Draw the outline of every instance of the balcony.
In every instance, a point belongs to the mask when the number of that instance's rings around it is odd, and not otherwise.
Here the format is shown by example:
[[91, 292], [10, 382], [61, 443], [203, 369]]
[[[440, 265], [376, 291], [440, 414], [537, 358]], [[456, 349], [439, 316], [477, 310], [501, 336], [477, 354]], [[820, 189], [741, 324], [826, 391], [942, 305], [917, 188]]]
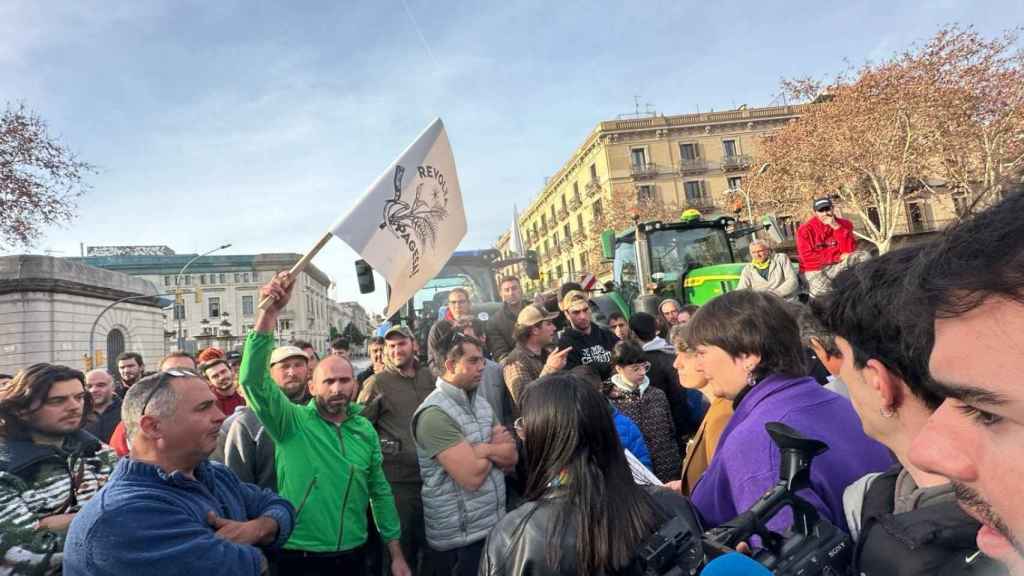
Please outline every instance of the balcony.
[[549, 252], [549, 256], [556, 257], [561, 254], [561, 247], [560, 243], [558, 244], [554, 244]]
[[587, 196], [592, 197], [598, 195], [601, 191], [601, 185], [598, 179], [594, 179], [586, 184], [585, 189]]
[[635, 179], [641, 180], [646, 179], [652, 179], [658, 176], [659, 172], [658, 165], [653, 163], [646, 163], [642, 164], [631, 164], [631, 176]]
[[539, 226], [539, 230], [541, 235], [545, 235], [548, 231], [548, 227], [546, 223], [541, 223]]
[[721, 163], [721, 167], [723, 171], [734, 171], [747, 170], [751, 164], [751, 155], [741, 154], [737, 155], [724, 156]]
[[703, 211], [715, 208], [714, 200], [709, 196], [705, 196], [688, 196], [686, 199], [687, 207]]
[[579, 197], [575, 197], [570, 200], [568, 205], [570, 210], [573, 211], [577, 210], [582, 207], [582, 201]]
[[679, 170], [680, 175], [686, 175], [706, 172], [708, 169], [708, 164], [706, 160], [702, 158], [693, 158], [687, 159], [683, 158], [680, 163]]
[[564, 207], [557, 209], [557, 216], [560, 221], [564, 221], [568, 219], [569, 215], [568, 210]]

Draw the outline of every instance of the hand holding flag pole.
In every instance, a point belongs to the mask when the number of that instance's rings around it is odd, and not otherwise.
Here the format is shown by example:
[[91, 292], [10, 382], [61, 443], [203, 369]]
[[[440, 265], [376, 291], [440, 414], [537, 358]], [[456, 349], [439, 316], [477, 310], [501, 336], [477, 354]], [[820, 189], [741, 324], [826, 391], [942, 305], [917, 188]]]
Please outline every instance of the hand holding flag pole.
[[[316, 243], [317, 244], [299, 260], [293, 266], [290, 270], [289, 274], [293, 282], [306, 267], [312, 259], [327, 243], [333, 236], [332, 232], [328, 232]], [[275, 300], [274, 295], [269, 295], [260, 300], [258, 308], [264, 310]]]

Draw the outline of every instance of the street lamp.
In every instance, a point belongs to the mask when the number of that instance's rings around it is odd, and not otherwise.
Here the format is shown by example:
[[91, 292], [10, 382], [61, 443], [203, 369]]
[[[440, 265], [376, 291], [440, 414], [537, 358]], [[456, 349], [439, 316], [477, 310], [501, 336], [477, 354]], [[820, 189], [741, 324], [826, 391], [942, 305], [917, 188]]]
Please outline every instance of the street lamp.
[[[184, 303], [181, 297], [182, 291], [180, 287], [180, 279], [191, 265], [200, 258], [221, 250], [231, 247], [232, 243], [226, 243], [194, 257], [185, 264], [175, 277], [176, 294], [175, 303], [175, 315], [177, 318], [177, 346], [178, 350], [182, 350], [184, 346], [182, 331], [182, 318], [184, 310]], [[183, 307], [180, 311], [176, 308], [179, 304]]]

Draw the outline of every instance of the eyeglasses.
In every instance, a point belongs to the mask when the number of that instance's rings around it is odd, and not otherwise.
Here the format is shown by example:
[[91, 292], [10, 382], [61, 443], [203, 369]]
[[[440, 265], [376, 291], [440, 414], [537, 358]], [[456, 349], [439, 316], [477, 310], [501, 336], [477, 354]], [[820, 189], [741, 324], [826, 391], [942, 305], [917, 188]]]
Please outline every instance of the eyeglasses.
[[[151, 376], [146, 379], [157, 378], [157, 383], [145, 398], [139, 416], [144, 415], [149, 404], [158, 391], [162, 389], [174, 378], [200, 377], [197, 373], [186, 370], [173, 369], [158, 373], [157, 375]], [[136, 385], [142, 384], [144, 381], [137, 384]]]
[[650, 363], [648, 362], [641, 363], [628, 365], [625, 368], [641, 373], [647, 373], [650, 368]]

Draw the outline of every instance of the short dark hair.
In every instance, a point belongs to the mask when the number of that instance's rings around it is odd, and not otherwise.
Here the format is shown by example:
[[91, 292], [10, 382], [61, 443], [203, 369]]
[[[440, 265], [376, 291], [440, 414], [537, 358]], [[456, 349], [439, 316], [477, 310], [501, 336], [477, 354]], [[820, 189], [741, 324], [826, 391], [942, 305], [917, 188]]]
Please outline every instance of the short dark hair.
[[446, 337], [442, 339], [441, 348], [442, 357], [447, 361], [458, 362], [466, 353], [464, 345], [469, 344], [476, 346], [482, 351], [484, 346], [481, 341], [471, 336], [467, 336], [457, 329], [453, 329]]
[[1021, 216], [1024, 212], [1024, 189], [1019, 189], [997, 204], [947, 229], [933, 243], [928, 253], [909, 275], [908, 286], [913, 286], [914, 297], [909, 300], [917, 305], [904, 308], [911, 318], [923, 315], [929, 318], [955, 318], [977, 308], [990, 297], [1001, 297], [1024, 305], [1024, 236], [1021, 232]]
[[342, 337], [338, 337], [331, 341], [330, 346], [332, 350], [341, 350], [350, 351], [350, 343], [348, 339]]
[[617, 342], [613, 349], [611, 362], [612, 366], [619, 367], [642, 363], [647, 361], [642, 348], [638, 343], [630, 340], [626, 340]]
[[625, 321], [626, 320], [625, 315], [618, 311], [613, 311], [608, 315], [608, 319], [609, 323], [615, 320], [621, 319]]
[[692, 317], [700, 308], [700, 306], [693, 304], [686, 304], [681, 307], [679, 311], [680, 313], [684, 313], [688, 314]]
[[[46, 400], [53, 385], [57, 382], [75, 379], [79, 381], [85, 392], [85, 376], [81, 371], [62, 365], [43, 363], [37, 363], [17, 372], [11, 380], [0, 387], [0, 437], [11, 439], [29, 439], [32, 427], [20, 413], [33, 413], [40, 409]], [[90, 394], [86, 393], [83, 398], [84, 403], [81, 426], [92, 411], [92, 399]]]
[[773, 374], [801, 377], [807, 374], [805, 356], [797, 323], [780, 298], [770, 293], [747, 290], [738, 290], [726, 293], [713, 299], [698, 310], [689, 323], [688, 345], [692, 348], [702, 345], [718, 346], [734, 358], [742, 354], [758, 354], [761, 360], [751, 373], [757, 379]]
[[583, 291], [582, 285], [577, 282], [566, 282], [561, 285], [559, 289], [559, 294], [558, 299], [559, 303], [569, 292], [574, 291]]
[[196, 363], [195, 358], [190, 354], [186, 352], [178, 350], [180, 351], [173, 351], [165, 355], [161, 360], [158, 367], [162, 369], [164, 363], [170, 359], [175, 358], [186, 358], [190, 360], [195, 365]]
[[520, 280], [517, 276], [511, 275], [504, 275], [500, 277], [498, 284], [499, 288], [506, 282], [516, 282], [517, 284], [521, 284]]
[[145, 365], [144, 364], [141, 354], [134, 352], [123, 352], [116, 357], [116, 363], [120, 363], [121, 361], [130, 359], [135, 361], [140, 367]]
[[830, 292], [811, 302], [814, 315], [826, 329], [848, 341], [853, 351], [853, 363], [859, 369], [863, 369], [870, 359], [875, 358], [904, 381], [912, 393], [933, 410], [941, 404], [942, 398], [925, 387], [930, 379], [928, 368], [928, 353], [934, 340], [934, 329], [930, 318], [900, 318], [899, 312], [908, 292], [906, 271], [919, 259], [928, 253], [921, 244], [892, 251], [844, 270], [833, 279]]
[[291, 343], [292, 346], [305, 350], [307, 348], [313, 348], [315, 351], [315, 347], [308, 341], [299, 339], [297, 340], [293, 340]]
[[657, 336], [658, 328], [658, 323], [656, 318], [652, 315], [645, 312], [636, 312], [629, 318], [629, 328], [639, 339], [645, 342], [651, 341]]
[[370, 347], [374, 345], [385, 346], [385, 339], [381, 336], [373, 336], [368, 339], [366, 346], [367, 351], [369, 351]]
[[214, 367], [219, 364], [223, 364], [229, 368], [231, 368], [227, 361], [223, 358], [215, 358], [210, 360], [199, 365], [198, 368], [202, 376], [205, 377], [207, 370]]
[[794, 304], [792, 308], [800, 331], [801, 341], [806, 348], [810, 348], [812, 339], [816, 341], [829, 356], [838, 358], [842, 355], [836, 344], [834, 332], [822, 325], [810, 306], [815, 305], [815, 301], [811, 298], [807, 304]]

